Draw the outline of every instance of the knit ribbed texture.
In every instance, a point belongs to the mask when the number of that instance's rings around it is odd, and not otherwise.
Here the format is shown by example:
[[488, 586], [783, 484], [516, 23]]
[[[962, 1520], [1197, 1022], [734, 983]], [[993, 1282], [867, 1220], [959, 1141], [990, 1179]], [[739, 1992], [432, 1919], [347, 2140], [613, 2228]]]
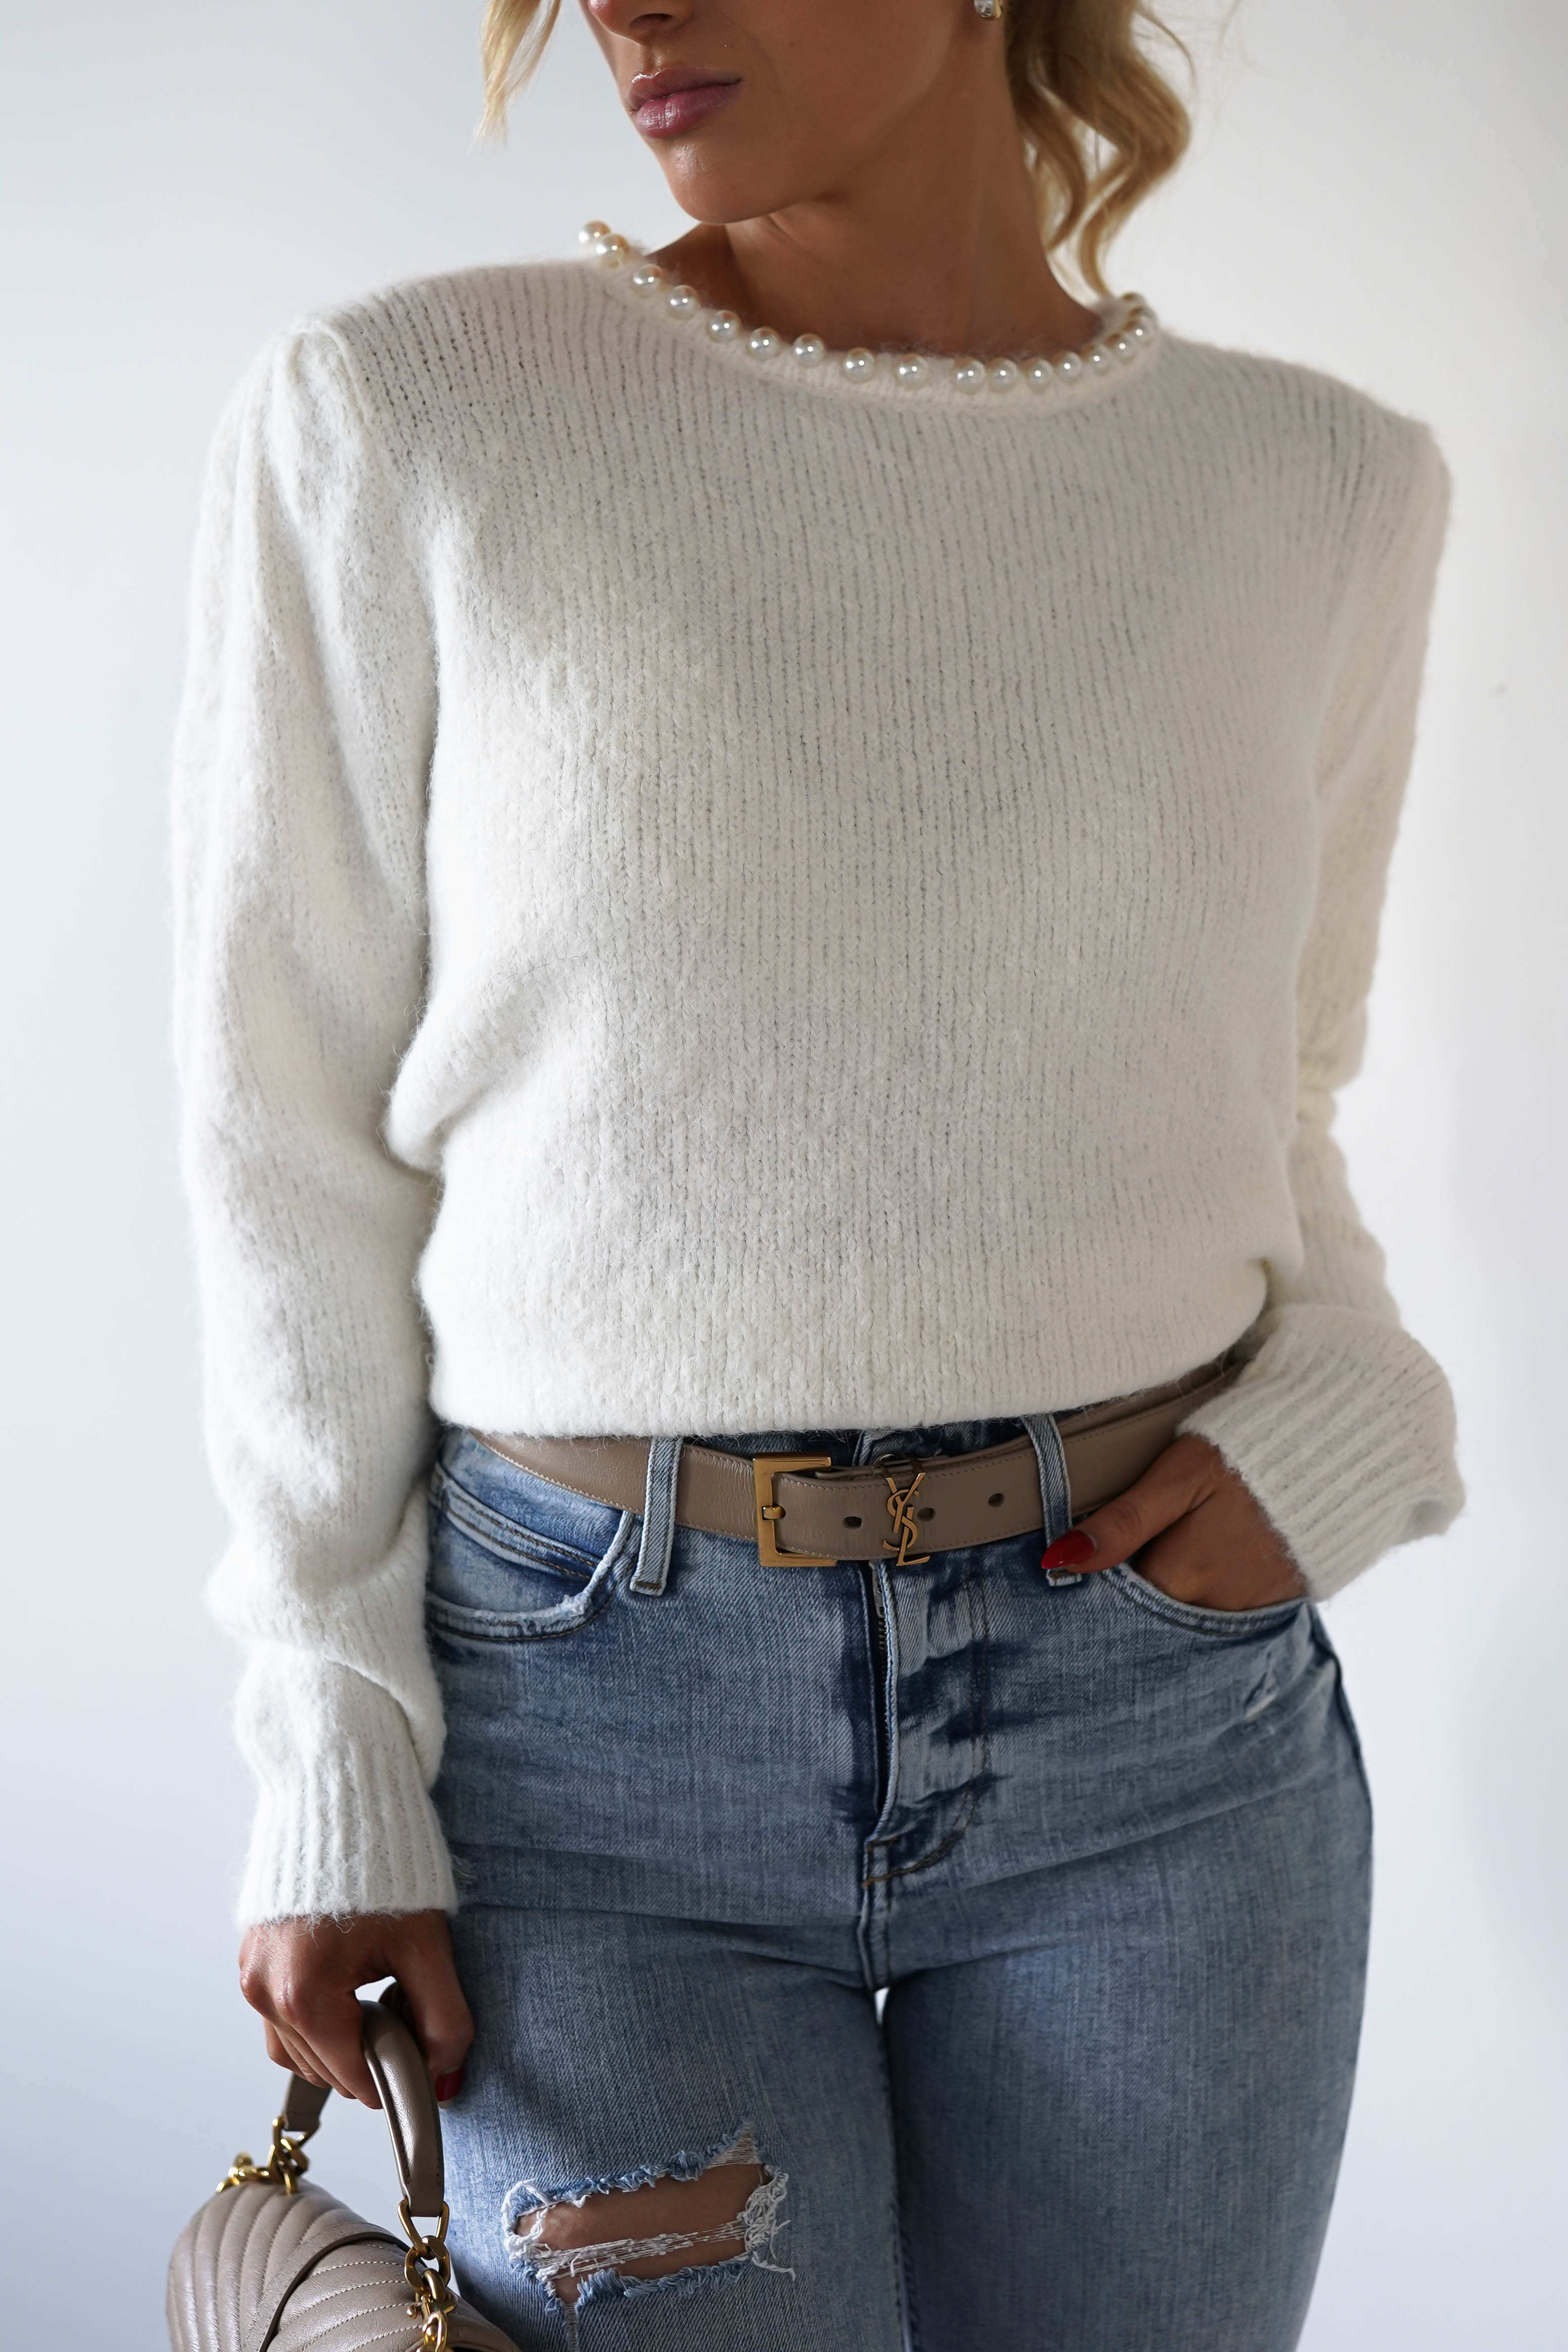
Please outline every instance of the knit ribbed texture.
[[242, 1696], [243, 1742], [264, 1790], [244, 1916], [448, 1903], [452, 1886], [426, 1791], [440, 1758], [440, 1706], [422, 1634], [422, 1480], [434, 1420], [566, 1435], [894, 1424], [1066, 1409], [1176, 1375], [1258, 1324], [1244, 1381], [1194, 1418], [1257, 1492], [1319, 1592], [1458, 1507], [1447, 1390], [1396, 1318], [1329, 1133], [1333, 1092], [1357, 1066], [1385, 870], [1410, 751], [1447, 478], [1426, 431], [1312, 373], [1172, 339], [1065, 405], [1016, 393], [858, 403], [717, 355], [583, 268], [561, 265], [421, 282], [292, 331], [261, 357], [219, 429], [205, 505], [177, 764], [179, 1034], [216, 1471], [237, 1528], [214, 1603], [254, 1653]]
[[252, 1653], [237, 1709], [240, 1748], [258, 1777], [260, 1792], [239, 1904], [241, 1920], [292, 1916], [456, 1908], [452, 1865], [405, 1719], [386, 1690], [366, 1676], [267, 1645]]
[[1430, 1357], [1396, 1325], [1345, 1307], [1300, 1306], [1272, 1311], [1260, 1327], [1261, 1346], [1243, 1381], [1190, 1417], [1183, 1427], [1208, 1438], [1243, 1478], [1308, 1570], [1315, 1595], [1326, 1598], [1392, 1546], [1444, 1528], [1462, 1500], [1453, 1465], [1453, 1412], [1447, 1381]]

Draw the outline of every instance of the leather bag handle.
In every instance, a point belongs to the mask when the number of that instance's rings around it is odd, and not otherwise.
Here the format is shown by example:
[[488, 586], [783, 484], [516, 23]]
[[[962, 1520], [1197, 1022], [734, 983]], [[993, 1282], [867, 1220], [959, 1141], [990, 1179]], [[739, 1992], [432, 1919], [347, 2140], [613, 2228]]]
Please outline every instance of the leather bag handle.
[[380, 2002], [361, 2001], [363, 2052], [386, 2116], [398, 2178], [411, 2214], [438, 2216], [445, 2209], [443, 2144], [438, 2107], [425, 2057], [410, 2028], [392, 2009]]
[[[427, 2066], [412, 2030], [394, 2010], [380, 2001], [360, 2001], [363, 2050], [382, 2103], [400, 2185], [411, 2215], [437, 2216], [444, 2210], [444, 2159], [439, 2113]], [[330, 2091], [289, 2074], [280, 2120], [285, 2133], [308, 2137], [318, 2127]]]

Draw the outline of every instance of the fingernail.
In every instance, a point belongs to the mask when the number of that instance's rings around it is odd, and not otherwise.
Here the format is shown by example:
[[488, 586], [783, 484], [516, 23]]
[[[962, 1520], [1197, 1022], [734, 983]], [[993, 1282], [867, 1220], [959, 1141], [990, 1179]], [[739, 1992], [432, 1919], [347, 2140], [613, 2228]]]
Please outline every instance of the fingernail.
[[460, 2069], [439, 2075], [435, 2081], [435, 2093], [437, 2102], [444, 2104], [457, 2096], [462, 2088], [464, 2080], [464, 2070]]
[[1098, 1548], [1093, 1538], [1085, 1531], [1079, 1528], [1063, 1535], [1047, 1547], [1041, 1558], [1041, 1568], [1047, 1571], [1079, 1567], [1093, 1557]]

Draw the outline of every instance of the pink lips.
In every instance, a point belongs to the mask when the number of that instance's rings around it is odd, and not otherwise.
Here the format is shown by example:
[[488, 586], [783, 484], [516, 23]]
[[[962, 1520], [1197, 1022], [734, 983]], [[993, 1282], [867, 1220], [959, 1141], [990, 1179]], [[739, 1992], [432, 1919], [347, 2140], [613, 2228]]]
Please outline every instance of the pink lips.
[[670, 139], [690, 131], [719, 109], [739, 87], [739, 79], [703, 75], [700, 69], [670, 68], [635, 77], [628, 91], [633, 121], [644, 136]]

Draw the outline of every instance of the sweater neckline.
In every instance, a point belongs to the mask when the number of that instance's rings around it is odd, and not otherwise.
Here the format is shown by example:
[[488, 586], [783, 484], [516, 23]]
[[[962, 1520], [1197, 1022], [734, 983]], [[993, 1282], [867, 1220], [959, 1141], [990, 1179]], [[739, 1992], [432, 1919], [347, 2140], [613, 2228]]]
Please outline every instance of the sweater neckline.
[[915, 411], [956, 407], [980, 417], [1053, 414], [1099, 402], [1143, 373], [1163, 341], [1158, 318], [1142, 295], [1123, 293], [1097, 307], [1099, 333], [1075, 351], [994, 361], [922, 352], [829, 349], [817, 335], [802, 335], [792, 344], [768, 327], [747, 331], [734, 313], [703, 304], [694, 289], [679, 284], [641, 248], [600, 221], [590, 221], [580, 233], [592, 278], [609, 298], [634, 310], [658, 331], [700, 349], [705, 357], [763, 382], [787, 383], [805, 393], [858, 403], [886, 400]]

